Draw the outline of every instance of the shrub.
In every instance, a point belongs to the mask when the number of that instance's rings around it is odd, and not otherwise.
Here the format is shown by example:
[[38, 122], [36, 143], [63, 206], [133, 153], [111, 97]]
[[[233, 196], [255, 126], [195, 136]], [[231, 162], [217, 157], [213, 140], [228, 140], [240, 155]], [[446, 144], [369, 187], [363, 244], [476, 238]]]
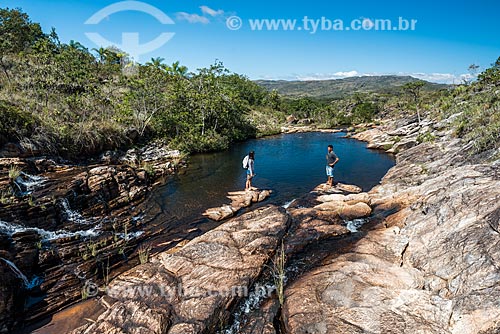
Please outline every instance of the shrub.
[[14, 165], [10, 167], [8, 172], [8, 176], [11, 181], [15, 181], [21, 174], [22, 170], [17, 166]]
[[418, 143], [431, 142], [435, 141], [435, 137], [431, 132], [427, 131], [427, 132], [419, 134], [416, 139]]
[[376, 114], [378, 112], [378, 108], [374, 103], [370, 102], [365, 102], [356, 105], [353, 110], [351, 123], [358, 124], [356, 123], [370, 122]]
[[[28, 136], [32, 133], [36, 123], [34, 117], [29, 113], [6, 101], [0, 100], [0, 137], [10, 141], [16, 141], [23, 137]], [[0, 145], [2, 144], [0, 141]]]
[[183, 137], [175, 138], [172, 142], [173, 146], [178, 148], [182, 151], [188, 153], [199, 153], [215, 151], [224, 150], [229, 148], [230, 140], [226, 137], [219, 134], [213, 131], [211, 131], [202, 135], [198, 133], [191, 133], [181, 136]]

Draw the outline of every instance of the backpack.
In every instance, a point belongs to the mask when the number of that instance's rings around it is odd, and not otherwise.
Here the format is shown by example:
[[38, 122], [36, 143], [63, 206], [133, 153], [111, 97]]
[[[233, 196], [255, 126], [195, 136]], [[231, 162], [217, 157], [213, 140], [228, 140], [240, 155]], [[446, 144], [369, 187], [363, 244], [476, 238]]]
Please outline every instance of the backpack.
[[243, 159], [242, 164], [244, 169], [248, 169], [249, 167], [249, 155], [248, 155]]

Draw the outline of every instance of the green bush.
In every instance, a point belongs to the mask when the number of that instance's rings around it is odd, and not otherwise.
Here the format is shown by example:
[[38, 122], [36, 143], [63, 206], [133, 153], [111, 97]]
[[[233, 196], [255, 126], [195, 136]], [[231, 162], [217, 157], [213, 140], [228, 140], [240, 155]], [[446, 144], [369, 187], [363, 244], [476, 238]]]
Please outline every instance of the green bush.
[[30, 135], [34, 129], [36, 122], [33, 116], [29, 113], [20, 109], [14, 105], [11, 104], [5, 101], [0, 101], [0, 142], [2, 137], [6, 140], [13, 141], [20, 140], [18, 139]]
[[[495, 102], [494, 104], [484, 103], [470, 103], [461, 106], [463, 110], [462, 114], [457, 119], [455, 122], [455, 134], [469, 142], [473, 142], [473, 153], [479, 153], [500, 147], [500, 113], [497, 111], [500, 110], [500, 102]], [[489, 94], [481, 94], [483, 99], [488, 100], [490, 99]], [[480, 96], [476, 95], [474, 102], [481, 98]]]
[[378, 109], [377, 105], [371, 102], [364, 102], [359, 104], [358, 104], [354, 107], [351, 118], [351, 123], [354, 124], [372, 121], [374, 116], [375, 116], [378, 111]]
[[418, 143], [430, 142], [434, 142], [435, 141], [435, 137], [431, 132], [427, 131], [427, 132], [419, 134], [416, 139]]
[[211, 131], [202, 135], [198, 133], [191, 133], [183, 135], [182, 138], [177, 138], [173, 139], [172, 144], [175, 147], [186, 153], [199, 153], [215, 151], [224, 150], [229, 148], [230, 140], [226, 137], [212, 131]]

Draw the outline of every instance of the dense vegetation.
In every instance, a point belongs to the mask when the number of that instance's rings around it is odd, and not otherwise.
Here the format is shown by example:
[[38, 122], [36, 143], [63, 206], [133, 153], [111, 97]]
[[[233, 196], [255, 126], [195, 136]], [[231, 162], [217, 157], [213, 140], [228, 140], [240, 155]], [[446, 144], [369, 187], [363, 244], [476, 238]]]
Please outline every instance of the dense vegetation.
[[479, 75], [477, 81], [469, 85], [463, 85], [458, 87], [448, 94], [440, 98], [437, 103], [438, 118], [446, 119], [453, 115], [453, 123], [456, 135], [463, 138], [472, 145], [472, 154], [486, 153], [492, 152], [491, 156], [495, 158], [500, 158], [500, 58], [498, 58], [494, 64]]
[[155, 138], [164, 138], [186, 151], [202, 151], [226, 148], [231, 141], [243, 139], [257, 135], [257, 129], [247, 120], [250, 110], [265, 109], [269, 103], [268, 94], [264, 89], [244, 77], [230, 72], [219, 62], [191, 73], [177, 62], [168, 67], [161, 59], [154, 59], [143, 65], [130, 62], [125, 53], [113, 48], [89, 50], [78, 42], [61, 43], [55, 31], [45, 34], [37, 23], [31, 22], [28, 16], [20, 10], [0, 9], [0, 71], [0, 146], [9, 141], [16, 141], [29, 151], [75, 157], [82, 154], [91, 155], [106, 150], [119, 148]]
[[62, 43], [54, 30], [44, 34], [39, 24], [31, 22], [27, 14], [18, 9], [0, 9], [0, 136], [0, 149], [6, 142], [16, 142], [26, 151], [35, 154], [50, 154], [73, 158], [95, 155], [105, 150], [122, 149], [158, 138], [165, 139], [174, 147], [189, 152], [200, 152], [227, 148], [231, 142], [257, 136], [279, 133], [291, 114], [296, 119], [310, 119], [316, 126], [325, 128], [357, 124], [387, 117], [405, 117], [428, 116], [444, 118], [460, 113], [455, 122], [456, 134], [472, 142], [476, 153], [498, 147], [500, 129], [498, 93], [500, 60], [478, 76], [478, 81], [454, 87], [427, 83], [408, 77], [371, 77], [319, 82], [253, 82], [243, 76], [230, 72], [218, 61], [209, 67], [191, 71], [177, 62], [167, 66], [160, 57], [143, 64], [132, 63], [125, 53], [112, 47], [89, 50], [79, 42]]

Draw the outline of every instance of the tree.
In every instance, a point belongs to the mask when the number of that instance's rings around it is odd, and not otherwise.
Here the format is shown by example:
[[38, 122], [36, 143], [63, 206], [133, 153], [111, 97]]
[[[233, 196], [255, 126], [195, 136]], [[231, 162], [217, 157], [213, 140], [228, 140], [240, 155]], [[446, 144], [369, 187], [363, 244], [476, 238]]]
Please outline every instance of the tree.
[[45, 37], [39, 24], [31, 22], [28, 15], [23, 12], [19, 9], [4, 9], [0, 8], [0, 66], [7, 79], [10, 80], [8, 71], [9, 67], [5, 58], [8, 55], [14, 55], [26, 50], [35, 44], [35, 42]]
[[77, 50], [82, 51], [88, 52], [88, 49], [83, 45], [79, 42], [72, 40], [70, 40], [69, 45], [68, 43], [69, 47], [70, 47]]
[[107, 54], [107, 49], [100, 47], [99, 49], [93, 48], [92, 50], [96, 52], [98, 56], [98, 61], [101, 63], [105, 63]]
[[476, 78], [478, 70], [480, 67], [480, 66], [475, 64], [471, 64], [468, 68], [469, 75], [463, 79], [465, 85], [468, 85]]
[[268, 95], [266, 101], [268, 105], [273, 109], [271, 110], [277, 111], [281, 110], [282, 102], [281, 98], [277, 90], [272, 90]]
[[492, 64], [491, 68], [486, 69], [485, 71], [480, 74], [479, 73], [478, 79], [481, 83], [486, 84], [492, 84], [496, 86], [500, 86], [500, 57], [499, 57], [494, 64]]
[[180, 63], [181, 62], [177, 61], [173, 63], [170, 68], [170, 72], [174, 74], [174, 75], [178, 75], [184, 77], [186, 77], [188, 73], [188, 69], [186, 66], [180, 65]]
[[418, 80], [412, 82], [406, 83], [403, 87], [404, 91], [412, 97], [416, 108], [419, 126], [421, 123], [421, 117], [419, 108], [420, 96], [422, 88], [426, 85], [425, 81]]
[[155, 57], [157, 58], [151, 58], [150, 62], [147, 62], [146, 65], [148, 66], [152, 66], [158, 68], [165, 69], [165, 64], [163, 63], [165, 59], [160, 57]]
[[131, 110], [133, 122], [142, 137], [158, 113], [165, 111], [167, 107], [166, 92], [168, 88], [168, 78], [160, 68], [149, 66], [142, 66], [138, 75], [130, 79], [128, 83], [129, 90], [125, 97], [125, 105]]

